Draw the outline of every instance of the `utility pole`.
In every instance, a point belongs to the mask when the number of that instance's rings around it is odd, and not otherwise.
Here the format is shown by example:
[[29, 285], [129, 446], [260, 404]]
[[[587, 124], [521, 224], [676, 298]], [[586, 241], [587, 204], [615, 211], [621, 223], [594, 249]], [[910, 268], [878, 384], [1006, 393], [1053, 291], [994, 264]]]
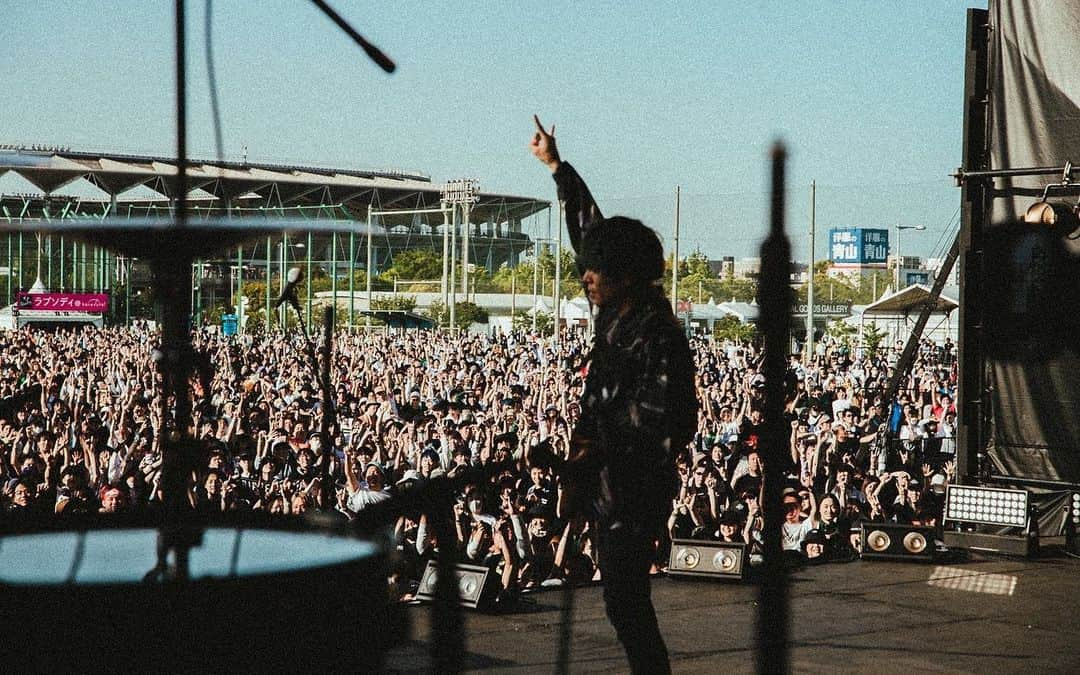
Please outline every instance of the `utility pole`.
[[443, 193], [440, 203], [443, 213], [443, 234], [442, 267], [441, 286], [440, 291], [444, 307], [448, 306], [448, 287], [449, 255], [450, 214], [445, 187]]
[[678, 274], [679, 252], [680, 207], [680, 186], [676, 186], [675, 199], [675, 206], [673, 230], [673, 255], [672, 278], [672, 300], [671, 298], [673, 312], [678, 320]]
[[[306, 322], [308, 326], [312, 326], [312, 300], [313, 296], [312, 269], [313, 262], [312, 257], [314, 249], [313, 233], [309, 230], [307, 234], [306, 249], [306, 274], [305, 278], [306, 292], [306, 308], [305, 312], [306, 316]], [[350, 275], [352, 270], [350, 266]]]
[[897, 224], [893, 226], [897, 231], [895, 254], [896, 259], [895, 264], [895, 285], [894, 292], [899, 292], [901, 289], [901, 271], [903, 260], [900, 244], [900, 233], [904, 230], [926, 230], [925, 225], [920, 225], [908, 226]]
[[372, 273], [373, 251], [372, 246], [373, 208], [370, 202], [368, 207], [367, 230], [367, 243], [365, 275], [366, 279], [366, 291], [367, 313], [365, 316], [365, 330], [370, 331], [371, 324], [372, 296]]
[[266, 240], [265, 263], [265, 303], [264, 307], [265, 323], [265, 329], [268, 335], [272, 326], [272, 306], [271, 293], [272, 271], [272, 238], [268, 235]]
[[808, 366], [814, 355], [814, 278], [816, 261], [815, 257], [816, 235], [816, 180], [811, 183], [809, 247], [808, 288], [806, 330], [807, 335], [806, 342], [806, 362]]
[[[237, 318], [237, 322], [238, 334], [243, 334], [244, 330], [243, 284], [244, 280], [243, 269], [243, 243], [237, 246], [237, 280], [235, 300], [235, 311]], [[130, 289], [130, 263], [128, 264], [125, 288]], [[130, 318], [128, 317], [127, 323], [130, 324]]]
[[470, 253], [469, 249], [470, 243], [470, 206], [468, 201], [462, 201], [462, 218], [463, 222], [462, 233], [462, 253], [461, 257], [462, 261], [462, 293], [466, 302], [469, 300], [469, 266]]
[[[534, 239], [533, 244], [534, 248], [533, 253], [533, 272], [532, 295], [532, 314], [531, 327], [534, 332], [536, 329], [536, 320], [538, 309], [536, 305], [536, 301], [538, 293], [538, 284], [539, 252], [538, 243]], [[549, 220], [550, 218], [550, 208], [549, 210]]]
[[[282, 239], [279, 243], [280, 250], [279, 263], [279, 297], [284, 293], [284, 289], [287, 282], [286, 260], [288, 244], [288, 232], [282, 234]], [[282, 331], [286, 333], [287, 310], [287, 306], [284, 302], [278, 309], [279, 315], [279, 319]]]
[[456, 204], [452, 203], [452, 232], [450, 242], [450, 267], [448, 281], [448, 310], [449, 322], [448, 329], [452, 332], [455, 326], [456, 312], [456, 302], [457, 296], [455, 284], [456, 267], [457, 235], [458, 212]]
[[349, 308], [347, 326], [350, 334], [354, 326], [355, 302], [355, 278], [356, 258], [355, 235], [355, 231], [349, 231]]
[[555, 325], [553, 335], [553, 345], [557, 349], [560, 341], [561, 323], [561, 287], [562, 279], [561, 260], [562, 238], [565, 203], [563, 200], [559, 200], [559, 205], [557, 229], [557, 245], [555, 253], [555, 276], [553, 294], [553, 304], [555, 312]]

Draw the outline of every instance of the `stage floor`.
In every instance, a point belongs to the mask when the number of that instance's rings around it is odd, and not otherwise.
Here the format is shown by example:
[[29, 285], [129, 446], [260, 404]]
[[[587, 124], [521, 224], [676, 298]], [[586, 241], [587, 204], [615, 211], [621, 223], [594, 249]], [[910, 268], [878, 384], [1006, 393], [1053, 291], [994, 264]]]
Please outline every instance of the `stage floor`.
[[[794, 573], [791, 588], [792, 671], [798, 673], [881, 672], [928, 673], [1080, 673], [1080, 560], [1061, 557], [1030, 560], [974, 557], [947, 565], [875, 561], [809, 567]], [[754, 585], [669, 577], [655, 579], [652, 593], [675, 673], [746, 673], [755, 671], [754, 630], [757, 590]], [[556, 588], [529, 595], [521, 611], [497, 616], [466, 611], [466, 671], [491, 673], [554, 673], [562, 592]], [[570, 672], [626, 672], [625, 656], [604, 614], [599, 586], [576, 589]], [[427, 643], [430, 635], [429, 606], [409, 607], [413, 639], [391, 653], [387, 664], [391, 673], [431, 672]]]

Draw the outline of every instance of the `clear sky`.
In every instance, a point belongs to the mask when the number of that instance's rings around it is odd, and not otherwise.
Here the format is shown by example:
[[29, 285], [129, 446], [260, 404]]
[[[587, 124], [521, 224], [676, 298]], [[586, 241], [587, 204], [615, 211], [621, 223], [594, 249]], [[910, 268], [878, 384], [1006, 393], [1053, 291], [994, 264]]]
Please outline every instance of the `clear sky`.
[[[682, 186], [681, 254], [699, 248], [711, 257], [755, 255], [767, 219], [767, 150], [775, 139], [789, 145], [789, 230], [798, 259], [806, 257], [810, 181], [817, 180], [817, 256], [825, 256], [827, 228], [837, 226], [926, 225], [926, 231], [903, 233], [903, 254], [930, 256], [947, 247], [956, 229], [959, 192], [948, 175], [960, 164], [966, 7], [985, 7], [986, 1], [843, 1], [677, 2], [652, 1], [448, 2], [329, 0], [357, 29], [398, 63], [398, 72], [387, 76], [307, 0], [219, 0], [213, 3], [213, 35], [226, 156], [272, 161], [297, 161], [353, 168], [398, 168], [424, 171], [435, 181], [476, 176], [483, 190], [553, 199], [555, 189], [545, 170], [526, 151], [534, 113], [555, 128], [562, 154], [585, 175], [605, 213], [640, 217], [671, 241], [675, 186]], [[48, 143], [103, 150], [175, 154], [172, 2], [165, 0], [129, 0], [115, 4], [86, 0], [5, 0], [0, 42], [3, 83], [0, 99], [0, 142]], [[204, 0], [189, 0], [189, 147], [193, 156], [215, 155], [204, 56]], [[542, 237], [547, 219], [527, 226]]]

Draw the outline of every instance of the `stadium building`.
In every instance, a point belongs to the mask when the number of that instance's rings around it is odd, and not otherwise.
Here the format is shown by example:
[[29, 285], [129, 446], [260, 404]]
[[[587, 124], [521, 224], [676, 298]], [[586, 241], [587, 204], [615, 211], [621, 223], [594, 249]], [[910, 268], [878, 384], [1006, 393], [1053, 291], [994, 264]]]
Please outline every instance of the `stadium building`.
[[[461, 199], [460, 184], [438, 184], [420, 172], [343, 169], [312, 166], [242, 161], [190, 160], [188, 170], [190, 221], [217, 219], [282, 227], [282, 234], [223, 252], [218, 258], [199, 261], [193, 270], [193, 297], [196, 310], [229, 302], [243, 280], [269, 280], [267, 293], [278, 285], [287, 266], [315, 266], [344, 291], [353, 270], [367, 270], [370, 245], [372, 277], [388, 269], [402, 251], [421, 248], [444, 254], [444, 232], [453, 233], [459, 263], [465, 246], [469, 264], [492, 273], [503, 265], [516, 266], [522, 255], [533, 252], [534, 242], [523, 230], [523, 222], [551, 208], [549, 200], [473, 191]], [[0, 217], [9, 224], [91, 223], [119, 219], [169, 219], [177, 197], [177, 168], [175, 158], [77, 151], [61, 147], [0, 145], [0, 177], [12, 171], [40, 192], [0, 193]], [[126, 296], [143, 292], [149, 284], [149, 271], [135, 259], [127, 260], [59, 235], [38, 237], [28, 233], [9, 233], [0, 239], [0, 283], [6, 280], [6, 301], [9, 306], [20, 289], [29, 289], [39, 277], [48, 291], [98, 293], [122, 288]], [[121, 318], [131, 297], [113, 297], [113, 308]], [[319, 232], [325, 223], [351, 224], [347, 232]], [[467, 202], [467, 207], [447, 207], [445, 199]]]

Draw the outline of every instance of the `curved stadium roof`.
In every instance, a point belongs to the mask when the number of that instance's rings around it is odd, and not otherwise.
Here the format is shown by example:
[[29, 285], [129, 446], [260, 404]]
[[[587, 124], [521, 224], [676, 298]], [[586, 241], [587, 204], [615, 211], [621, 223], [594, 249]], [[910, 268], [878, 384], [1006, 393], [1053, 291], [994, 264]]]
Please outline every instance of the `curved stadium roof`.
[[[355, 219], [365, 219], [369, 204], [380, 210], [438, 208], [442, 185], [431, 182], [430, 177], [419, 172], [345, 169], [303, 165], [209, 160], [189, 160], [188, 181], [193, 202], [224, 209], [226, 203], [272, 207], [341, 206]], [[175, 158], [147, 155], [84, 152], [62, 148], [0, 144], [0, 175], [13, 171], [50, 197], [62, 188], [84, 178], [120, 203], [161, 201], [165, 205], [175, 196], [178, 170]], [[518, 221], [550, 207], [550, 202], [533, 198], [480, 192], [472, 211], [474, 221], [509, 222]], [[136, 187], [148, 188], [156, 196], [126, 199], [124, 194]]]

